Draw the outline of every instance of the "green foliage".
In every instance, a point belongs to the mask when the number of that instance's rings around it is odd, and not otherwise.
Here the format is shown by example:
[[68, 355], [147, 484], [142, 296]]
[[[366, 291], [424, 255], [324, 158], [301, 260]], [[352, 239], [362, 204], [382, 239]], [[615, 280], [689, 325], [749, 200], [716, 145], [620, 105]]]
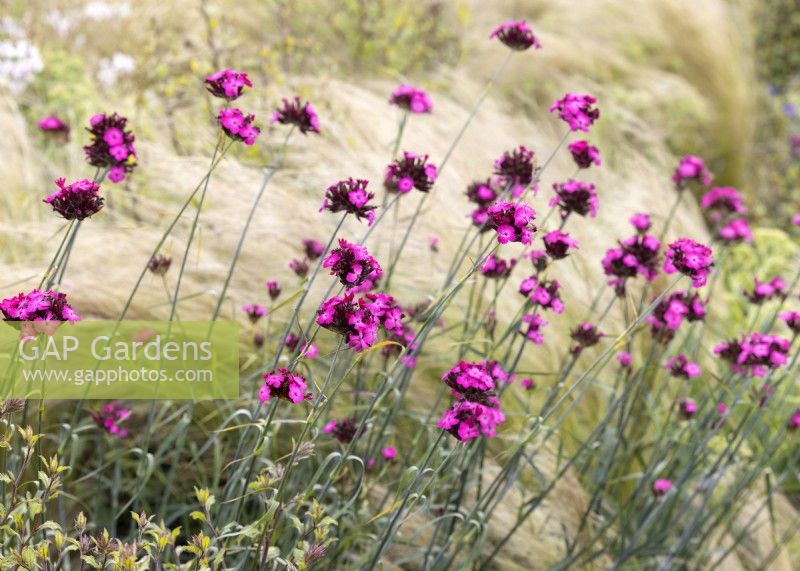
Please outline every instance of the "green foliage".
[[779, 87], [783, 87], [796, 77], [800, 68], [800, 0], [772, 0], [768, 2], [756, 2], [756, 20], [758, 29], [757, 40], [757, 46], [762, 76], [770, 83]]

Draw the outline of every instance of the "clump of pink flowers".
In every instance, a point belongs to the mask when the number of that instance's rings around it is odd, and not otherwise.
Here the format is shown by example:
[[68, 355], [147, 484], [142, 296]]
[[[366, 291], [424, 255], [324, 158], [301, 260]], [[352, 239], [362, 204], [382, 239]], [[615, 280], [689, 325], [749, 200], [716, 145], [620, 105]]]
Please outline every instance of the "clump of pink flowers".
[[90, 415], [98, 427], [102, 428], [111, 435], [121, 439], [128, 437], [129, 431], [121, 425], [130, 418], [132, 414], [131, 410], [123, 406], [121, 402], [116, 401], [112, 403], [104, 404], [99, 411], [91, 411]]
[[715, 222], [726, 216], [734, 214], [744, 214], [747, 210], [745, 207], [740, 193], [734, 187], [714, 187], [701, 197], [701, 208], [707, 212], [710, 220]]
[[306, 392], [307, 386], [306, 379], [301, 375], [292, 372], [285, 368], [280, 368], [273, 371], [264, 373], [263, 377], [264, 383], [259, 391], [258, 398], [261, 403], [269, 402], [273, 397], [287, 400], [295, 404], [311, 398], [311, 393]]
[[266, 308], [261, 305], [257, 304], [245, 304], [242, 308], [243, 313], [247, 316], [251, 323], [256, 323], [263, 317], [267, 314]]
[[406, 111], [417, 114], [430, 113], [433, 107], [432, 102], [428, 94], [422, 89], [410, 85], [400, 84], [392, 93], [390, 99], [390, 103]]
[[692, 379], [700, 376], [702, 372], [700, 365], [697, 363], [689, 361], [685, 355], [681, 354], [666, 360], [665, 368], [669, 370], [672, 376], [679, 377], [686, 379]]
[[784, 366], [787, 362], [787, 356], [791, 345], [789, 341], [781, 337], [757, 332], [753, 332], [738, 339], [717, 345], [714, 349], [714, 353], [724, 360], [730, 363], [731, 368], [734, 372], [753, 375], [757, 377], [764, 377], [768, 371]]
[[486, 259], [480, 268], [482, 275], [487, 278], [494, 279], [506, 278], [509, 277], [518, 260], [511, 258], [513, 259], [506, 260], [499, 257], [494, 254], [490, 254]]
[[557, 229], [546, 233], [542, 239], [545, 251], [553, 260], [558, 260], [566, 258], [569, 254], [571, 250], [577, 250], [579, 246], [578, 242], [568, 234]]
[[668, 274], [679, 272], [691, 278], [694, 287], [701, 287], [705, 285], [714, 263], [712, 249], [687, 238], [681, 238], [670, 244], [667, 249], [664, 262], [664, 271]]
[[472, 363], [461, 361], [442, 376], [442, 381], [452, 390], [452, 394], [457, 398], [487, 404], [495, 395], [496, 384], [492, 376], [483, 363]]
[[90, 126], [88, 130], [91, 135], [92, 143], [83, 147], [87, 160], [92, 166], [108, 169], [108, 179], [115, 183], [122, 181], [127, 173], [131, 173], [136, 165], [136, 152], [134, 146], [134, 134], [130, 131], [126, 131], [127, 119], [115, 113], [110, 115], [102, 114], [94, 115], [90, 120]]
[[388, 166], [385, 173], [384, 187], [389, 192], [409, 193], [414, 187], [421, 192], [429, 192], [437, 179], [438, 173], [436, 166], [428, 162], [428, 155], [417, 155], [413, 153], [404, 152], [402, 157]]
[[265, 283], [265, 286], [268, 292], [270, 299], [274, 301], [276, 299], [280, 296], [282, 290], [281, 289], [279, 282], [274, 280], [270, 280]]
[[58, 117], [59, 116], [51, 115], [38, 120], [37, 125], [43, 133], [57, 137], [65, 141], [68, 139], [70, 131], [69, 125]]
[[252, 88], [253, 84], [249, 78], [248, 73], [230, 69], [222, 69], [210, 75], [204, 80], [207, 89], [213, 96], [232, 101], [241, 96], [246, 88]]
[[570, 351], [575, 355], [576, 355], [583, 351], [583, 349], [596, 345], [602, 338], [604, 334], [598, 330], [596, 325], [586, 322], [572, 330], [570, 336], [576, 343]]
[[319, 259], [325, 252], [325, 245], [321, 242], [317, 240], [311, 239], [303, 239], [302, 242], [303, 249], [307, 258], [312, 261]]
[[779, 318], [784, 322], [795, 335], [800, 334], [800, 312], [794, 311], [787, 311], [779, 314]]
[[495, 398], [492, 403], [486, 404], [465, 400], [457, 400], [444, 414], [438, 425], [443, 430], [448, 432], [460, 441], [467, 441], [481, 436], [490, 437], [496, 436], [496, 427], [504, 422], [505, 418]]
[[344, 337], [349, 347], [358, 352], [369, 348], [376, 342], [380, 328], [384, 328], [388, 332], [403, 336], [402, 312], [395, 302], [394, 298], [388, 295], [378, 293], [374, 294], [370, 293], [356, 300], [353, 293], [346, 293], [342, 296], [335, 296], [323, 302], [317, 313], [317, 323], [322, 327], [340, 334]]
[[533, 208], [525, 204], [519, 203], [502, 202], [491, 205], [487, 210], [489, 226], [497, 232], [497, 241], [501, 244], [512, 242], [518, 242], [524, 244], [530, 244], [536, 228], [531, 224], [535, 217], [535, 212]]
[[312, 106], [309, 102], [301, 103], [300, 97], [296, 96], [293, 100], [283, 99], [282, 101], [283, 105], [275, 111], [272, 117], [272, 123], [276, 123], [292, 125], [298, 129], [301, 133], [306, 134], [310, 132], [319, 134], [320, 130], [319, 120], [317, 114]]
[[704, 320], [706, 313], [705, 306], [698, 293], [690, 294], [682, 290], [678, 290], [661, 300], [645, 320], [650, 325], [654, 338], [659, 341], [666, 342], [672, 339], [676, 331], [684, 320], [691, 322]]
[[592, 164], [599, 166], [601, 165], [601, 157], [598, 149], [587, 141], [583, 140], [576, 140], [568, 145], [568, 149], [570, 152], [574, 161], [579, 169], [586, 169], [590, 168]]
[[252, 114], [244, 115], [240, 109], [236, 108], [223, 108], [219, 110], [218, 118], [218, 122], [224, 133], [234, 140], [242, 141], [247, 145], [253, 145], [256, 139], [261, 133], [260, 129], [252, 124], [256, 117]]
[[346, 444], [360, 436], [359, 426], [357, 420], [351, 417], [339, 420], [331, 420], [323, 427], [322, 432], [326, 434], [330, 434], [340, 442]]
[[568, 124], [569, 128], [573, 131], [581, 131], [588, 132], [595, 121], [599, 119], [600, 111], [594, 106], [597, 101], [595, 97], [587, 94], [579, 93], [567, 93], [563, 98], [556, 101], [550, 108], [550, 112], [558, 112], [560, 118]]
[[368, 281], [374, 283], [382, 276], [382, 269], [378, 263], [368, 252], [366, 247], [348, 242], [340, 238], [339, 247], [332, 250], [323, 262], [322, 267], [331, 269], [331, 275], [337, 276], [342, 284], [348, 289], [357, 287]]
[[99, 212], [103, 208], [104, 200], [99, 194], [100, 186], [92, 181], [86, 179], [78, 180], [66, 186], [64, 177], [55, 180], [58, 190], [46, 197], [43, 201], [52, 206], [53, 210], [67, 220], [83, 220]]
[[626, 280], [640, 275], [648, 282], [654, 280], [658, 273], [660, 242], [651, 235], [640, 233], [620, 242], [619, 247], [608, 249], [602, 262], [605, 275], [610, 277], [608, 284], [614, 288], [618, 296], [624, 295]]
[[554, 183], [553, 187], [556, 195], [549, 201], [549, 206], [559, 208], [563, 220], [566, 220], [569, 215], [573, 213], [583, 216], [589, 215], [592, 218], [596, 217], [599, 204], [594, 184], [571, 179], [563, 183]]
[[688, 155], [681, 158], [680, 162], [673, 175], [672, 179], [679, 190], [686, 188], [689, 182], [695, 182], [707, 187], [711, 184], [712, 180], [711, 172], [707, 169], [702, 158], [692, 155]]
[[466, 194], [469, 200], [482, 208], [486, 207], [495, 201], [498, 196], [498, 192], [494, 189], [495, 182], [490, 179], [485, 181], [477, 181], [472, 183], [467, 187]]
[[524, 51], [532, 47], [539, 50], [541, 47], [541, 43], [525, 20], [511, 20], [502, 24], [491, 32], [490, 38], [496, 38], [502, 43], [511, 49], [517, 51]]
[[544, 341], [542, 330], [548, 324], [539, 313], [531, 313], [523, 316], [520, 320], [528, 327], [519, 333], [525, 337], [529, 341], [540, 346]]
[[684, 419], [688, 420], [694, 417], [698, 409], [696, 402], [692, 398], [682, 399], [679, 403], [679, 410], [681, 415]]
[[675, 487], [670, 480], [666, 479], [656, 479], [652, 486], [652, 492], [654, 496], [658, 498], [663, 496]]
[[755, 277], [754, 282], [753, 290], [744, 292], [745, 297], [752, 303], [759, 304], [775, 299], [783, 299], [787, 296], [785, 280], [777, 276], [766, 282], [761, 282]]
[[529, 298], [531, 302], [544, 309], [548, 309], [557, 314], [562, 314], [565, 308], [559, 294], [560, 286], [558, 280], [540, 280], [534, 275], [522, 281], [519, 288], [519, 292]]
[[68, 302], [66, 293], [53, 291], [41, 291], [36, 288], [27, 293], [21, 293], [16, 296], [0, 300], [0, 309], [6, 321], [40, 322], [38, 321], [63, 322], [76, 322], [81, 320]]
[[366, 219], [370, 225], [375, 221], [375, 206], [368, 203], [376, 195], [367, 191], [369, 181], [362, 179], [355, 180], [350, 178], [338, 182], [329, 186], [326, 191], [324, 200], [320, 210], [327, 210], [333, 213], [346, 212], [354, 215], [359, 220]]
[[513, 196], [517, 197], [533, 182], [534, 164], [534, 152], [523, 146], [520, 146], [512, 151], [508, 151], [495, 161], [494, 166], [494, 174], [499, 177], [499, 184], [507, 189], [511, 190]]
[[743, 218], [735, 218], [726, 223], [725, 225], [720, 228], [718, 234], [721, 240], [731, 243], [742, 242], [751, 243], [753, 240], [753, 236], [748, 221]]

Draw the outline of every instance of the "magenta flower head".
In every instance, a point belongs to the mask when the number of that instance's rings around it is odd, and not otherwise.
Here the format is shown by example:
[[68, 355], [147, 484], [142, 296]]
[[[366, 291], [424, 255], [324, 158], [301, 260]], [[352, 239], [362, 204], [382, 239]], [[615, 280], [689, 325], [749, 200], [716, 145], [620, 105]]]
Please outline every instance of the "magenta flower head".
[[706, 313], [704, 304], [698, 293], [690, 295], [679, 289], [661, 300], [650, 315], [645, 318], [646, 322], [650, 324], [652, 333], [655, 339], [662, 342], [668, 342], [673, 338], [675, 332], [684, 320], [691, 322], [704, 320]]
[[701, 208], [708, 213], [710, 220], [716, 222], [725, 217], [736, 214], [744, 214], [748, 210], [744, 207], [741, 195], [734, 187], [714, 187], [701, 197]]
[[695, 182], [707, 187], [712, 183], [712, 176], [710, 172], [706, 167], [702, 158], [691, 155], [687, 155], [682, 158], [672, 177], [678, 189], [681, 190], [685, 188], [689, 182]]
[[132, 416], [132, 411], [122, 405], [121, 401], [116, 401], [102, 406], [99, 411], [90, 411], [90, 415], [97, 426], [103, 429], [109, 434], [121, 439], [128, 437], [129, 431], [121, 425]]
[[494, 254], [490, 254], [486, 259], [480, 268], [482, 275], [487, 278], [492, 279], [508, 278], [516, 264], [517, 260], [513, 259], [505, 260], [499, 257]]
[[539, 313], [525, 314], [521, 320], [527, 327], [526, 331], [520, 330], [520, 334], [524, 336], [529, 341], [540, 346], [544, 340], [542, 331], [548, 322], [544, 320]]
[[600, 341], [604, 334], [598, 330], [596, 326], [590, 323], [586, 322], [573, 329], [569, 336], [577, 343], [571, 350], [572, 354], [576, 355], [583, 351], [583, 349], [596, 345]]
[[432, 109], [432, 101], [426, 92], [419, 88], [408, 85], [400, 84], [392, 93], [389, 102], [408, 112], [419, 114], [430, 113]]
[[379, 264], [368, 252], [366, 247], [348, 242], [340, 238], [338, 248], [332, 249], [328, 256], [324, 259], [322, 267], [331, 269], [331, 275], [337, 276], [342, 284], [348, 289], [357, 287], [368, 280], [374, 283], [380, 278], [383, 272]]
[[318, 355], [318, 348], [306, 338], [301, 347], [301, 337], [294, 333], [289, 333], [285, 338], [285, 346], [292, 354], [300, 348], [300, 355], [305, 358], [312, 359], [316, 358]]
[[390, 461], [394, 460], [397, 455], [397, 450], [393, 447], [389, 446], [382, 449], [381, 454], [385, 460]]
[[246, 88], [254, 87], [246, 72], [228, 69], [224, 69], [216, 72], [205, 78], [204, 82], [208, 91], [214, 96], [232, 101], [241, 96]]
[[100, 185], [86, 179], [80, 180], [66, 186], [64, 178], [60, 178], [55, 181], [59, 189], [47, 197], [43, 201], [52, 206], [53, 210], [67, 220], [83, 220], [99, 212], [103, 208], [104, 199], [99, 196]]
[[638, 233], [645, 233], [651, 228], [652, 224], [649, 214], [645, 213], [637, 213], [629, 219], [630, 224], [635, 228]]
[[558, 230], [554, 230], [544, 235], [542, 239], [543, 241], [546, 253], [554, 260], [559, 260], [568, 256], [571, 250], [577, 250], [579, 246], [577, 241], [572, 238], [568, 234]]
[[592, 218], [596, 217], [599, 204], [597, 195], [593, 184], [572, 179], [569, 180], [563, 183], [554, 183], [553, 187], [556, 194], [549, 202], [549, 206], [554, 207], [558, 206], [563, 220], [565, 220], [572, 212], [582, 216], [588, 215]]
[[622, 368], [627, 369], [631, 367], [632, 357], [630, 353], [622, 351], [616, 355], [616, 359]]
[[561, 99], [556, 101], [550, 108], [550, 112], [558, 111], [560, 119], [566, 122], [572, 131], [581, 131], [588, 132], [593, 123], [600, 118], [600, 110], [592, 106], [597, 102], [597, 99], [591, 95], [579, 93], [568, 93]]
[[490, 437], [496, 436], [496, 427], [504, 422], [505, 418], [496, 399], [493, 399], [492, 403], [487, 405], [467, 400], [458, 400], [446, 411], [438, 424], [439, 428], [448, 432], [460, 441], [467, 441], [481, 436]]
[[470, 184], [466, 190], [466, 194], [469, 200], [481, 207], [485, 207], [496, 201], [498, 194], [494, 187], [494, 182], [490, 179], [484, 181], [476, 181]]
[[657, 479], [653, 484], [652, 488], [652, 492], [655, 497], [661, 497], [673, 489], [674, 485], [670, 480], [666, 479]]
[[458, 399], [487, 404], [495, 397], [496, 384], [492, 376], [483, 363], [470, 363], [462, 361], [442, 375], [442, 381], [452, 390], [452, 394]]
[[333, 297], [323, 302], [317, 312], [317, 324], [324, 328], [340, 334], [344, 337], [349, 347], [355, 351], [360, 352], [372, 346], [376, 342], [380, 326], [389, 332], [402, 336], [404, 332], [402, 321], [403, 315], [392, 297], [384, 294], [367, 294], [355, 301], [352, 291], [340, 296]]
[[523, 295], [529, 298], [532, 303], [544, 309], [548, 309], [557, 314], [563, 313], [564, 306], [559, 294], [560, 286], [559, 281], [553, 280], [540, 280], [534, 275], [522, 281], [519, 288], [519, 292]]
[[261, 133], [260, 129], [252, 124], [255, 118], [253, 114], [244, 115], [238, 108], [223, 108], [219, 110], [218, 118], [218, 122], [223, 131], [226, 135], [235, 140], [244, 142], [248, 146], [253, 145], [256, 139]]
[[374, 221], [376, 206], [367, 204], [376, 195], [367, 191], [368, 181], [361, 179], [357, 180], [351, 178], [338, 182], [328, 187], [325, 194], [325, 198], [320, 210], [327, 210], [333, 213], [346, 212], [355, 215], [358, 220], [366, 219], [370, 226]]
[[792, 432], [797, 430], [800, 426], [800, 409], [796, 409], [792, 414], [789, 419], [787, 423], [787, 429]]
[[598, 149], [587, 141], [583, 140], [578, 140], [569, 144], [568, 148], [575, 162], [579, 169], [588, 169], [593, 164], [597, 166], [601, 166], [601, 157]]
[[260, 305], [256, 304], [245, 304], [242, 308], [242, 310], [251, 322], [252, 323], [256, 323], [263, 317], [267, 314], [266, 308]]
[[304, 260], [298, 259], [294, 259], [289, 262], [289, 267], [298, 277], [303, 278], [308, 274], [309, 268], [308, 263]]
[[663, 269], [668, 274], [679, 272], [691, 278], [694, 287], [701, 287], [705, 285], [714, 263], [712, 249], [687, 238], [681, 238], [670, 244], [666, 251]]
[[87, 160], [92, 166], [109, 169], [108, 175], [110, 180], [115, 183], [122, 181], [126, 174], [132, 172], [137, 163], [137, 158], [134, 146], [134, 136], [132, 132], [126, 130], [127, 119], [115, 113], [110, 115], [100, 114], [91, 117], [89, 130], [92, 140], [90, 145], [84, 146], [84, 150]]
[[265, 287], [267, 288], [268, 294], [271, 300], [275, 300], [280, 296], [281, 292], [281, 288], [279, 282], [273, 280], [265, 282]]
[[403, 158], [397, 160], [387, 167], [384, 179], [384, 186], [387, 192], [393, 192], [408, 193], [414, 188], [422, 192], [428, 192], [433, 186], [439, 174], [435, 165], [428, 163], [428, 155], [418, 155], [404, 151]]
[[532, 47], [539, 50], [542, 45], [525, 20], [511, 20], [502, 24], [491, 32], [489, 38], [496, 38], [509, 48], [515, 51], [524, 51]]
[[536, 389], [536, 384], [534, 380], [530, 378], [524, 378], [520, 381], [520, 385], [527, 391]]
[[508, 190], [511, 190], [514, 196], [518, 196], [533, 182], [534, 164], [534, 152], [523, 146], [520, 146], [512, 151], [507, 151], [498, 159], [494, 162], [494, 174], [498, 176], [500, 185]]
[[794, 311], [787, 311], [779, 314], [779, 318], [787, 325], [792, 332], [796, 335], [800, 334], [800, 312]]
[[536, 228], [532, 223], [536, 214], [533, 208], [525, 204], [519, 203], [501, 202], [489, 206], [487, 210], [488, 218], [487, 223], [489, 227], [497, 232], [497, 241], [501, 244], [512, 242], [518, 242], [524, 244], [530, 244]]
[[292, 101], [284, 98], [282, 101], [283, 105], [275, 111], [272, 117], [272, 123], [276, 123], [292, 125], [298, 128], [301, 133], [305, 134], [309, 132], [318, 133], [320, 132], [318, 116], [309, 102], [302, 104], [300, 99], [297, 95]]
[[695, 416], [698, 409], [696, 402], [690, 398], [685, 398], [687, 399], [682, 399], [679, 403], [679, 409], [681, 417], [688, 420]]
[[157, 253], [152, 257], [148, 263], [148, 270], [155, 275], [160, 276], [164, 276], [169, 271], [172, 262], [172, 258], [163, 254]]
[[719, 229], [719, 238], [725, 242], [732, 243], [743, 242], [752, 244], [753, 236], [747, 220], [743, 218], [738, 218], [729, 221], [728, 223]]
[[540, 273], [544, 271], [549, 264], [549, 260], [547, 252], [544, 250], [536, 249], [532, 249], [522, 256], [530, 260], [531, 260], [532, 264], [536, 271]]
[[307, 258], [312, 261], [319, 259], [325, 252], [325, 245], [321, 242], [317, 240], [311, 239], [302, 239], [302, 245]]
[[436, 235], [432, 235], [427, 238], [428, 247], [431, 251], [435, 253], [439, 251], [439, 244], [440, 240]]
[[658, 275], [658, 269], [660, 242], [655, 238], [646, 234], [638, 234], [620, 242], [620, 247], [609, 249], [602, 261], [605, 274], [610, 277], [608, 284], [614, 288], [618, 296], [622, 297], [625, 292], [625, 286], [626, 280], [641, 275], [647, 281], [652, 281]]
[[68, 302], [65, 293], [35, 289], [27, 293], [21, 293], [14, 297], [0, 300], [0, 311], [6, 321], [25, 322], [68, 322], [73, 323], [81, 320]]
[[258, 397], [261, 403], [265, 403], [270, 401], [272, 397], [284, 399], [296, 404], [311, 398], [311, 392], [306, 392], [307, 386], [306, 379], [301, 375], [293, 373], [284, 367], [273, 371], [264, 373], [263, 377], [264, 383], [260, 389]]
[[775, 299], [785, 299], [787, 294], [786, 289], [786, 284], [781, 277], [775, 277], [768, 282], [761, 282], [756, 278], [754, 278], [754, 286], [752, 292], [745, 291], [744, 295], [752, 304], [760, 304]]
[[687, 379], [692, 379], [700, 376], [702, 372], [700, 365], [694, 362], [689, 361], [685, 355], [681, 354], [666, 360], [665, 368], [669, 370], [672, 376]]
[[355, 418], [347, 418], [339, 420], [333, 420], [327, 423], [322, 430], [323, 433], [330, 434], [334, 437], [341, 443], [346, 444], [359, 437], [363, 431], [359, 431], [359, 424]]
[[787, 340], [777, 336], [753, 332], [735, 340], [717, 345], [714, 349], [714, 353], [724, 360], [730, 363], [731, 370], [737, 373], [752, 375], [760, 378], [765, 376], [768, 371], [784, 366], [789, 361], [787, 357], [791, 343]]
[[42, 132], [48, 135], [53, 136], [65, 142], [68, 140], [70, 131], [70, 126], [55, 115], [50, 115], [41, 119], [37, 123], [37, 125]]
[[793, 225], [800, 226], [800, 214], [794, 214], [791, 220]]

